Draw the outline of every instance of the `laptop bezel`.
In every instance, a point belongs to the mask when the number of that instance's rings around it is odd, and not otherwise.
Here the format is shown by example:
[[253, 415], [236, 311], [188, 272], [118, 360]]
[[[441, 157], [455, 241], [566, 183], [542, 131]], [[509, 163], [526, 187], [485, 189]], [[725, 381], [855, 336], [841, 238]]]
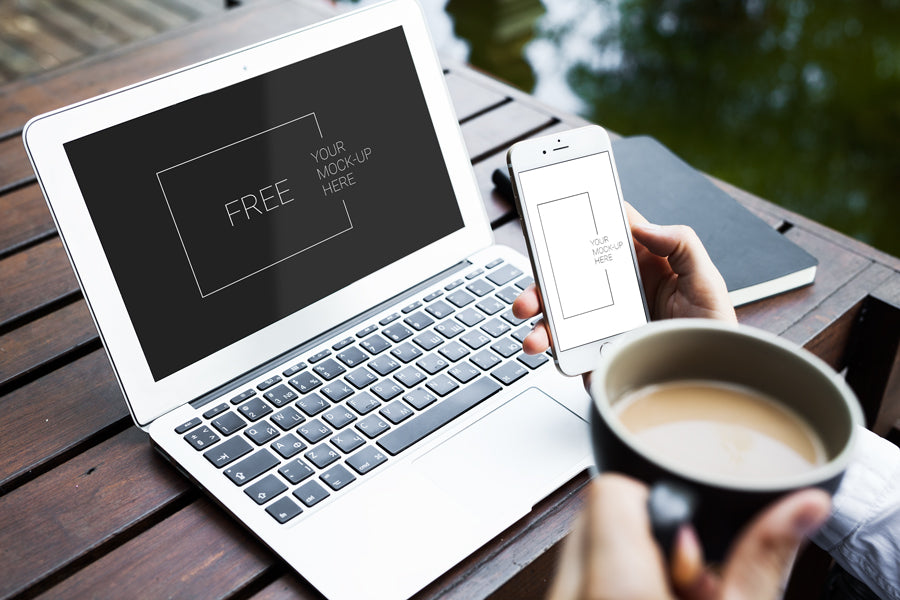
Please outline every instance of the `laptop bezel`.
[[[493, 236], [440, 65], [419, 5], [413, 0], [388, 0], [204, 61], [164, 75], [33, 118], [23, 130], [26, 149], [132, 415], [138, 426], [145, 426], [163, 414], [214, 389], [431, 276], [492, 243]], [[392, 264], [160, 380], [155, 382], [62, 144], [165, 107], [251, 78], [389, 29], [402, 25], [464, 224], [461, 229]], [[428, 190], [421, 190], [425, 202]]]

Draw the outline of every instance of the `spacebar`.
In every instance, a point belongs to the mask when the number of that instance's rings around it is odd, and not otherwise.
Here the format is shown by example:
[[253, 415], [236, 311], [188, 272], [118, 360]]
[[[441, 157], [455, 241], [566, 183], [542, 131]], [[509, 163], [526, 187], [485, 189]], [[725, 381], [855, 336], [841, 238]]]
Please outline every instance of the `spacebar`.
[[431, 408], [402, 426], [381, 437], [377, 444], [390, 454], [395, 455], [404, 450], [499, 391], [502, 387], [499, 383], [487, 377], [483, 377], [465, 388], [441, 401]]

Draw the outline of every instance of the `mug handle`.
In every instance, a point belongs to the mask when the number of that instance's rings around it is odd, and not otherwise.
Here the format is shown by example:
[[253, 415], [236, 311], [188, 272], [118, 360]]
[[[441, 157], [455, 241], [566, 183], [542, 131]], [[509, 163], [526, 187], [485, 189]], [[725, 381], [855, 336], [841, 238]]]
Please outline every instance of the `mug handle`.
[[650, 519], [652, 533], [667, 559], [671, 557], [679, 527], [692, 521], [697, 505], [697, 496], [690, 488], [676, 482], [662, 480], [651, 486], [647, 502], [647, 506]]

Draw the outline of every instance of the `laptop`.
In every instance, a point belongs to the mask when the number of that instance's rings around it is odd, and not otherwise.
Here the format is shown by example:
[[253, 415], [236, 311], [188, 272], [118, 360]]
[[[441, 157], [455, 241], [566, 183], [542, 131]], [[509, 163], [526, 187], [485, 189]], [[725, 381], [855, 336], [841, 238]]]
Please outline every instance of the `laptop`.
[[391, 0], [31, 119], [24, 131], [25, 145], [133, 418], [159, 451], [329, 599], [408, 598], [529, 512], [536, 503], [590, 465], [588, 398], [579, 379], [560, 376], [546, 355], [525, 356], [520, 341], [532, 326], [513, 317], [510, 302], [531, 282], [528, 258], [494, 241], [440, 66], [419, 6], [412, 0]]

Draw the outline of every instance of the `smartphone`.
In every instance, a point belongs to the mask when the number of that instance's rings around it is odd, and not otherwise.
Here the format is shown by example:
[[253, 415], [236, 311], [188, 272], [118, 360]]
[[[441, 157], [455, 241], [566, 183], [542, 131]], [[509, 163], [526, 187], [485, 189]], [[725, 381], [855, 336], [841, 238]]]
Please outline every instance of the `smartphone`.
[[577, 375], [594, 369], [603, 347], [620, 335], [648, 322], [649, 314], [608, 133], [600, 126], [588, 126], [515, 143], [508, 152], [507, 161], [514, 193], [535, 276], [540, 292], [545, 322], [549, 329], [554, 359], [558, 369], [565, 375]]

